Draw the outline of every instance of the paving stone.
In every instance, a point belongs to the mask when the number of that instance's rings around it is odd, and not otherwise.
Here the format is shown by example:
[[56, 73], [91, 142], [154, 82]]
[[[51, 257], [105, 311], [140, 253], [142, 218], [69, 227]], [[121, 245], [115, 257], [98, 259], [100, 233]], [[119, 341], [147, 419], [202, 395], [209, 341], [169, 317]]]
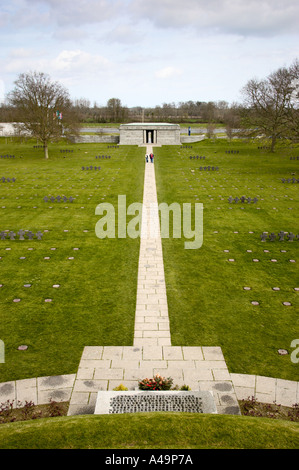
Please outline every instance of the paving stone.
[[207, 360], [224, 360], [224, 355], [223, 357], [222, 351], [220, 347], [202, 347], [204, 358]]
[[[256, 392], [254, 395], [256, 400], [262, 403], [264, 403], [273, 404], [276, 400], [276, 396], [275, 392], [269, 393]], [[278, 401], [277, 404], [279, 404]]]
[[173, 360], [178, 359], [183, 360], [183, 355], [182, 348], [180, 347], [176, 347], [173, 346], [169, 347], [164, 347], [163, 350], [164, 359], [169, 359]]
[[163, 348], [159, 346], [147, 346], [146, 344], [143, 348], [143, 360], [162, 360], [163, 358]]
[[79, 392], [73, 392], [72, 397], [72, 405], [87, 405], [89, 402], [89, 398], [90, 394], [89, 393]]
[[103, 351], [103, 347], [101, 346], [86, 346], [83, 351], [82, 358], [85, 359], [101, 359]]
[[140, 360], [138, 359], [113, 359], [111, 363], [111, 369], [135, 369], [139, 368], [140, 362]]
[[232, 373], [230, 375], [235, 387], [243, 387], [250, 388], [255, 388], [256, 376], [254, 375], [240, 374]]
[[[154, 347], [159, 346], [159, 338], [150, 338], [136, 337], [135, 335], [134, 340], [134, 345], [142, 347], [143, 346]], [[142, 334], [142, 332], [139, 333]]]
[[276, 387], [276, 378], [266, 377], [261, 376], [257, 376], [256, 379], [256, 392], [259, 393], [272, 393], [273, 389], [274, 391]]
[[255, 391], [254, 388], [248, 387], [241, 387], [235, 386], [234, 389], [238, 400], [245, 400], [255, 395]]
[[216, 381], [222, 381], [231, 380], [230, 375], [228, 371], [229, 370], [219, 369], [212, 369], [212, 373], [213, 377]]
[[103, 348], [103, 352], [102, 359], [112, 359], [121, 358], [123, 353], [123, 347], [114, 347], [106, 346]]
[[85, 359], [81, 359], [79, 366], [79, 368], [83, 369], [86, 368], [90, 369], [90, 368], [94, 369], [97, 368], [110, 368], [112, 359], [89, 359], [91, 360]]
[[122, 380], [124, 377], [124, 369], [122, 368], [114, 369], [110, 368], [110, 369], [105, 368], [101, 368], [99, 369], [95, 369], [94, 378], [94, 380], [98, 380], [98, 379], [102, 380], [117, 379]]
[[167, 368], [167, 361], [163, 360], [149, 360], [147, 361], [143, 360], [141, 361], [140, 362], [140, 369], [142, 369], [142, 370], [147, 368], [150, 367], [158, 369], [158, 368], [165, 369]]
[[7, 401], [7, 400], [11, 401], [16, 400], [16, 387], [15, 382], [12, 381], [10, 382], [1, 383], [0, 386], [0, 403], [3, 403]]
[[158, 338], [158, 343], [157, 341], [158, 346], [170, 346], [171, 344], [171, 340], [170, 335], [168, 338], [164, 337]]
[[157, 330], [159, 331], [144, 331], [142, 332], [143, 336], [143, 338], [165, 338], [170, 339], [170, 335], [169, 331], [161, 331]]
[[135, 323], [135, 331], [153, 331], [158, 330], [158, 324], [155, 322], [151, 322], [153, 323], [146, 322], [148, 323]]
[[52, 376], [38, 378], [37, 381], [39, 391], [52, 389], [50, 390], [65, 388], [72, 388], [73, 385], [76, 377], [75, 373], [70, 375], [66, 375]]
[[77, 376], [76, 379], [86, 379], [90, 380], [94, 378], [94, 368], [85, 368], [79, 367], [77, 372]]
[[294, 404], [298, 403], [298, 395], [296, 390], [292, 390], [284, 388], [277, 388], [276, 391], [276, 395], [275, 400], [277, 404], [280, 404], [284, 406], [289, 406], [290, 403]]
[[202, 348], [200, 347], [182, 347], [183, 355], [184, 359], [186, 360], [190, 359], [203, 360], [203, 355]]
[[212, 370], [208, 369], [202, 371], [186, 369], [185, 369], [183, 365], [183, 376], [187, 386], [190, 381], [198, 381], [200, 384], [200, 381], [213, 381], [214, 377], [213, 379]]
[[90, 392], [100, 390], [106, 390], [108, 385], [108, 379], [102, 379], [104, 380], [97, 379], [99, 380], [76, 380], [74, 385], [73, 392]]
[[50, 401], [62, 402], [66, 402], [69, 401], [72, 393], [72, 388], [67, 389], [65, 388], [63, 389], [43, 390], [38, 392], [38, 398], [37, 403], [38, 405], [43, 404], [50, 403]]
[[17, 393], [22, 389], [34, 388], [37, 384], [37, 382], [36, 378], [32, 378], [28, 379], [23, 379], [16, 381], [16, 389]]

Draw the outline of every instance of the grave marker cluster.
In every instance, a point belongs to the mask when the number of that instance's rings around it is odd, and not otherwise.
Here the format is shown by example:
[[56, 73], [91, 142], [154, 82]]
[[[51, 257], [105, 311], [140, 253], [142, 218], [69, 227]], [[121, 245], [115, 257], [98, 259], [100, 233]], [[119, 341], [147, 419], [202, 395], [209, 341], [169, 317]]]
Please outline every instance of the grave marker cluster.
[[299, 156], [295, 157], [290, 157], [290, 160], [299, 160]]
[[15, 182], [16, 180], [16, 178], [9, 178], [1, 177], [0, 180], [2, 182]]
[[209, 166], [205, 167], [200, 167], [199, 170], [202, 171], [218, 171], [219, 169], [219, 167]]
[[25, 240], [25, 234], [27, 237], [28, 238], [26, 239], [33, 240], [35, 235], [38, 240], [41, 240], [43, 235], [44, 234], [40, 231], [39, 231], [35, 234], [31, 231], [25, 231], [21, 229], [22, 230], [19, 230], [17, 234], [13, 231], [8, 232], [4, 231], [1, 231], [0, 234], [0, 238], [1, 240], [5, 240], [8, 238], [7, 237], [11, 240], [15, 240], [17, 235], [19, 236], [18, 240]]
[[291, 232], [286, 232], [282, 231], [276, 235], [277, 234], [273, 233], [273, 232], [269, 234], [267, 233], [269, 232], [263, 232], [260, 236], [262, 242], [264, 242], [268, 239], [268, 235], [269, 235], [269, 239], [271, 241], [275, 241], [277, 237], [278, 239], [278, 241], [285, 241], [285, 240], [289, 241], [293, 241], [296, 239], [298, 239], [299, 241], [299, 234], [296, 235]]
[[299, 179], [297, 179], [294, 177], [292, 178], [287, 178], [289, 179], [282, 178], [282, 183], [299, 183]]
[[60, 149], [60, 153], [73, 153], [74, 150], [72, 149]]
[[82, 167], [82, 170], [99, 170], [102, 168], [100, 167], [95, 167], [91, 166], [89, 167]]
[[43, 145], [34, 145], [33, 148], [36, 149], [40, 149], [40, 148], [44, 149], [46, 147]]
[[50, 197], [46, 196], [43, 198], [44, 202], [56, 202], [54, 201], [61, 202], [68, 202], [66, 201], [73, 202], [74, 200], [74, 198], [72, 197], [67, 198], [66, 196], [60, 197], [62, 196], [58, 196], [56, 197], [52, 196]]
[[225, 150], [225, 153], [228, 154], [239, 154], [239, 150]]
[[236, 203], [240, 202], [243, 203], [247, 201], [249, 203], [253, 202], [255, 205], [258, 201], [258, 197], [257, 199], [256, 197], [252, 199], [251, 197], [247, 197], [243, 196], [241, 198], [235, 197], [234, 199], [231, 195], [228, 199], [228, 202], [231, 203], [234, 201]]
[[189, 159], [204, 159], [207, 157], [203, 156], [199, 156], [197, 155], [195, 156], [190, 156]]
[[111, 159], [111, 156], [103, 155], [99, 155], [94, 158], [98, 159]]
[[11, 158], [15, 158], [15, 155], [6, 154], [4, 155], [0, 155], [0, 158], [5, 158], [3, 159], [8, 158], [10, 159]]

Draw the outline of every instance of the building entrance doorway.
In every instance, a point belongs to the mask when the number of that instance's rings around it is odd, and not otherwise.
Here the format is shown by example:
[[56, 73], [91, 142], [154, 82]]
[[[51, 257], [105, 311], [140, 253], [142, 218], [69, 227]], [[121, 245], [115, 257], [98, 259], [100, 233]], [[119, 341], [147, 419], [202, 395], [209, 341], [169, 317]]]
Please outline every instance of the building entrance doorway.
[[146, 143], [149, 144], [153, 144], [154, 142], [154, 130], [146, 130]]

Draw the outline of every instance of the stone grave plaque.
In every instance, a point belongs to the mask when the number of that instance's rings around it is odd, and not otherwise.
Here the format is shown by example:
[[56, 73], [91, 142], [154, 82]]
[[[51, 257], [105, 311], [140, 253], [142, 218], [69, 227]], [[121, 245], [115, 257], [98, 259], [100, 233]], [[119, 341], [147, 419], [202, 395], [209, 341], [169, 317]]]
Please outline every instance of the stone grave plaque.
[[145, 391], [140, 390], [136, 391], [127, 391], [123, 392], [117, 391], [98, 391], [94, 414], [118, 414], [127, 413], [150, 412], [168, 412], [179, 412], [202, 413], [216, 414], [217, 411], [212, 391]]

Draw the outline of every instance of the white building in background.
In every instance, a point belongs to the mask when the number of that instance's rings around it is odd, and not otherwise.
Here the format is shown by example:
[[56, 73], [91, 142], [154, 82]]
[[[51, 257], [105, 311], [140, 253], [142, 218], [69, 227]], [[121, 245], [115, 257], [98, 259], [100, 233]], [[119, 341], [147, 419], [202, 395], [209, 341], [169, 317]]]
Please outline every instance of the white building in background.
[[121, 124], [119, 129], [120, 133], [119, 145], [146, 145], [150, 144], [157, 145], [181, 145], [180, 130], [180, 124], [158, 123], [131, 123], [127, 124]]
[[16, 134], [16, 130], [15, 125], [16, 127], [17, 123], [0, 123], [0, 137], [4, 137], [13, 136]]

